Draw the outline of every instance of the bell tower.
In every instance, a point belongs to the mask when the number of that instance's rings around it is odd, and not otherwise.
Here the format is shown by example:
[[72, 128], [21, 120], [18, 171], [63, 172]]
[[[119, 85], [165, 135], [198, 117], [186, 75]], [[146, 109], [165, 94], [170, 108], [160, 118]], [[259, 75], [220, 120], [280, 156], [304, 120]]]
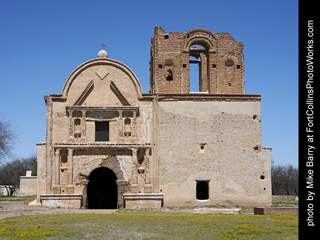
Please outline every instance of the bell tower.
[[[222, 94], [226, 93], [233, 94], [244, 94], [244, 73], [243, 44], [234, 40], [229, 33], [214, 33], [209, 30], [198, 28], [192, 29], [186, 32], [173, 32], [167, 33], [160, 27], [155, 27], [154, 34], [151, 41], [150, 80], [150, 92], [158, 94], [188, 94], [197, 93]], [[195, 67], [199, 70], [197, 76], [191, 75], [190, 70]], [[191, 85], [195, 83], [198, 86], [196, 90], [191, 90]]]

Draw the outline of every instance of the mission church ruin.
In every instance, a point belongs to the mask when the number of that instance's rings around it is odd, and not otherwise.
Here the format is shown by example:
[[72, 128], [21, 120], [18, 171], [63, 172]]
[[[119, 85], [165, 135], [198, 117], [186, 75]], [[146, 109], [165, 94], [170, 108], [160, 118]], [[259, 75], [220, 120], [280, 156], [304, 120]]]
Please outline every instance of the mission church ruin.
[[[257, 94], [244, 94], [244, 68], [243, 43], [237, 42], [227, 33], [214, 33], [209, 30], [198, 28], [183, 32], [173, 32], [167, 33], [160, 27], [155, 27], [151, 43], [150, 76], [150, 93], [143, 93], [139, 80], [131, 69], [123, 63], [109, 58], [107, 53], [104, 49], [99, 52], [97, 57], [78, 66], [69, 76], [62, 89], [62, 93], [45, 96], [46, 109], [46, 142], [37, 144], [38, 165], [37, 184], [37, 203], [46, 206], [62, 206], [80, 208], [159, 208], [163, 206], [193, 206], [214, 205], [271, 206], [271, 149], [261, 147], [261, 96]], [[199, 92], [190, 92], [190, 67], [193, 63], [199, 67]]]

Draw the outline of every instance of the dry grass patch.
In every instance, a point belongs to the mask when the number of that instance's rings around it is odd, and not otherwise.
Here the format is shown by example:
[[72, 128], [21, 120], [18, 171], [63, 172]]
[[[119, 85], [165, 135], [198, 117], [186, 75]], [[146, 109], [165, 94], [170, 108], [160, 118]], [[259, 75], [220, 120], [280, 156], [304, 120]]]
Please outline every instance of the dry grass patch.
[[296, 197], [297, 196], [289, 195], [274, 195], [272, 196], [273, 206], [276, 207], [280, 207], [284, 206], [291, 207], [297, 207], [298, 205], [298, 201], [295, 201]]

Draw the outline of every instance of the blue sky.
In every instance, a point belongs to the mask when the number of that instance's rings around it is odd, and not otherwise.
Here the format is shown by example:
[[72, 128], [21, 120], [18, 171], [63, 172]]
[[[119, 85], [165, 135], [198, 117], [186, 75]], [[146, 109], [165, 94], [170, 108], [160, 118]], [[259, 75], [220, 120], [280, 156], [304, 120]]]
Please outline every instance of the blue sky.
[[110, 58], [123, 62], [134, 71], [141, 83], [144, 93], [149, 92], [149, 74], [150, 44], [155, 26], [160, 26], [167, 32], [184, 32], [190, 29], [200, 27], [216, 32], [229, 32], [236, 40], [244, 42], [245, 70], [245, 93], [262, 94], [261, 108], [262, 118], [262, 147], [272, 147], [272, 158], [275, 164], [287, 164], [298, 165], [298, 0], [273, 0], [265, 1], [243, 0], [215, 1], [217, 0], [195, 2], [187, 0], [181, 1], [109, 1], [93, 0], [89, 1], [75, 0], [35, 1], [11, 0], [0, 2], [0, 79], [1, 83], [0, 106], [0, 119], [11, 123], [12, 130], [19, 136], [13, 152], [16, 157], [26, 157], [36, 152], [36, 142], [45, 142], [46, 110], [43, 95], [60, 94], [62, 87], [72, 70], [85, 61], [96, 57], [102, 43], [107, 45], [106, 49]]

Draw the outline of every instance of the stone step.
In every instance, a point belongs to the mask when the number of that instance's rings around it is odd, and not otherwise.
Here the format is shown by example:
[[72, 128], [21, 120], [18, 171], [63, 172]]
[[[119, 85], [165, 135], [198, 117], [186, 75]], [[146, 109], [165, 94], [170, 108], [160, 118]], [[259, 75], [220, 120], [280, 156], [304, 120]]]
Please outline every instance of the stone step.
[[197, 214], [226, 214], [239, 215], [241, 210], [242, 209], [236, 208], [231, 209], [221, 208], [196, 208], [198, 209], [194, 209], [194, 213]]

